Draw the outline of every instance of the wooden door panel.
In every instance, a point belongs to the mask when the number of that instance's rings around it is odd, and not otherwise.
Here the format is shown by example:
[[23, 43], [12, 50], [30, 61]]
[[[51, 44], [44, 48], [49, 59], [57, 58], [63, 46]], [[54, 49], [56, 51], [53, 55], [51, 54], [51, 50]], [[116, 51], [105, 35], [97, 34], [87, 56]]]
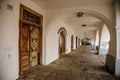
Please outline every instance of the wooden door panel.
[[25, 70], [29, 69], [30, 65], [29, 58], [29, 25], [23, 24], [21, 27], [21, 34], [20, 38], [21, 36], [20, 41], [20, 51], [21, 55], [20, 53], [21, 58], [20, 56], [20, 62], [21, 72], [25, 71]]
[[59, 56], [61, 56], [65, 54], [65, 48], [66, 50], [65, 45], [65, 35], [63, 31], [60, 33], [59, 44]]
[[40, 39], [39, 34], [39, 29], [40, 28], [31, 26], [30, 29], [30, 58], [31, 66], [34, 66], [38, 64], [38, 60], [39, 46], [39, 39], [40, 41], [39, 37]]
[[62, 41], [61, 39], [62, 43], [61, 41], [62, 50], [62, 53], [65, 53], [65, 35], [63, 31], [61, 34]]
[[26, 56], [22, 56], [21, 63], [22, 61], [21, 67], [21, 71], [24, 71], [30, 68], [29, 62], [29, 58], [26, 54]]

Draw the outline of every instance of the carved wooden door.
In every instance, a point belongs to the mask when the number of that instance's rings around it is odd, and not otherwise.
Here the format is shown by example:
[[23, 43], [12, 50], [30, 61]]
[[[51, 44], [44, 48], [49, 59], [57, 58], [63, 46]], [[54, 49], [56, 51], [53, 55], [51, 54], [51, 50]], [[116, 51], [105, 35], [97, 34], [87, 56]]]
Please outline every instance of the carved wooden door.
[[62, 46], [61, 44], [62, 48], [62, 53], [65, 53], [65, 36], [63, 32], [62, 34]]
[[39, 34], [39, 28], [37, 27], [30, 26], [30, 58], [31, 66], [35, 66], [36, 65], [39, 63], [39, 39], [40, 41], [39, 37], [40, 39]]
[[29, 50], [29, 25], [25, 24], [23, 24], [20, 26], [21, 28], [20, 34], [21, 32], [20, 39], [20, 44], [21, 42], [20, 47], [20, 54], [21, 52], [20, 57], [21, 55], [20, 60], [20, 71], [21, 73], [26, 70], [30, 68], [30, 60], [29, 55], [30, 57]]
[[60, 55], [65, 53], [65, 35], [63, 31], [60, 33], [59, 46], [59, 53]]
[[21, 74], [25, 71], [34, 66], [38, 64], [42, 64], [42, 33], [43, 27], [42, 29], [43, 25], [42, 26], [43, 22], [43, 16], [32, 10], [27, 7], [23, 6], [25, 5], [20, 5], [20, 21], [18, 22], [20, 22], [19, 26], [20, 24], [19, 43], [19, 74]]

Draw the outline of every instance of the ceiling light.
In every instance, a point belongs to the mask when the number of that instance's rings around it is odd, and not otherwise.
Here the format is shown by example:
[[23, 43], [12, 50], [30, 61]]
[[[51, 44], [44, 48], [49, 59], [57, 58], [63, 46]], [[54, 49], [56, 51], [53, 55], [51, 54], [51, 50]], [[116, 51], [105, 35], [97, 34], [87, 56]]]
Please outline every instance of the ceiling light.
[[83, 16], [83, 12], [78, 12], [77, 15], [78, 19], [79, 18]]
[[86, 27], [86, 24], [82, 24], [82, 27]]

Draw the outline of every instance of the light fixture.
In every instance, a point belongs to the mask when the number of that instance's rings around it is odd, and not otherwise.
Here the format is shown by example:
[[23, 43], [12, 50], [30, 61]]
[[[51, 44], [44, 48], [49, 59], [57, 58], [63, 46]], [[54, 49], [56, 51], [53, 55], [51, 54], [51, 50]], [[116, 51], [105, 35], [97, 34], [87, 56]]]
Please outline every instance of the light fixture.
[[86, 24], [82, 24], [82, 27], [86, 27]]
[[78, 12], [76, 16], [79, 18], [83, 16], [83, 12]]

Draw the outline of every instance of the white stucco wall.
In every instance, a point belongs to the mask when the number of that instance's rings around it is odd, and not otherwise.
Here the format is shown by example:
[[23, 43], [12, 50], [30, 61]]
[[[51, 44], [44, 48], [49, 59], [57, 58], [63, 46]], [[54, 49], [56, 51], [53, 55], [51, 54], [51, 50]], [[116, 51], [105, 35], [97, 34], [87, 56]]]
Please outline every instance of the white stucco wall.
[[97, 30], [96, 33], [95, 44], [95, 46], [99, 46], [99, 30]]
[[110, 41], [110, 34], [108, 29], [106, 25], [104, 23], [101, 36], [101, 40], [102, 42], [106, 42]]
[[120, 58], [120, 40], [119, 42], [120, 38], [120, 0], [116, 0], [115, 7], [115, 15], [116, 13], [115, 20], [116, 30], [117, 38], [116, 42], [117, 40], [117, 53], [116, 57], [119, 58]]
[[[0, 41], [0, 80], [16, 80], [17, 77], [18, 79], [19, 73], [19, 59], [18, 54], [19, 56], [19, 51], [17, 50], [19, 50], [18, 46], [19, 40], [18, 41], [19, 37], [19, 9], [20, 3], [24, 4], [24, 5], [29, 7], [39, 13], [43, 15], [44, 15], [44, 11], [38, 6], [34, 3], [29, 0], [0, 0], [0, 8], [1, 6], [0, 11], [0, 38], [1, 36]], [[7, 9], [7, 4], [9, 4], [13, 6], [13, 10], [11, 11]]]
[[[46, 36], [46, 63], [44, 64], [48, 64], [52, 62], [57, 59], [58, 59], [59, 55], [58, 53], [59, 43], [59, 36], [58, 32], [61, 27], [64, 27], [65, 28], [67, 32], [66, 39], [66, 54], [70, 52], [71, 50], [71, 35], [73, 34], [74, 35], [74, 33], [72, 29], [64, 23], [61, 21], [58, 22], [53, 24], [52, 26], [47, 33], [48, 33]], [[75, 41], [75, 37], [74, 36], [74, 41]], [[75, 44], [74, 47], [75, 49]]]

